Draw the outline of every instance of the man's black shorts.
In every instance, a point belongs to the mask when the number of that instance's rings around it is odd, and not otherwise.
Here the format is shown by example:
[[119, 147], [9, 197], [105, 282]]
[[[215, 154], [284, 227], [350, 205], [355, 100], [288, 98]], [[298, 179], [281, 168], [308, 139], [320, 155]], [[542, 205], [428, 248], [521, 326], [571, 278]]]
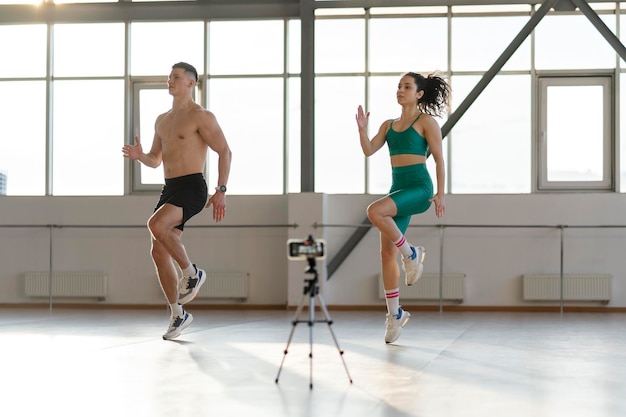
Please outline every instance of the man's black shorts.
[[155, 211], [164, 204], [168, 203], [183, 209], [183, 216], [182, 223], [175, 227], [182, 231], [186, 222], [192, 217], [201, 211], [205, 207], [208, 196], [208, 191], [205, 179], [201, 173], [172, 178], [166, 178], [159, 200], [154, 210]]

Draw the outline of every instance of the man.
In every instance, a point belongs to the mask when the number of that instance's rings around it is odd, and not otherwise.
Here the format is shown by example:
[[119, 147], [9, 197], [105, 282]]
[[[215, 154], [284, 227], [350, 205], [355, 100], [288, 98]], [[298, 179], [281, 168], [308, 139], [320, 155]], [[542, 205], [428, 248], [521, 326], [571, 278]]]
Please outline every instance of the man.
[[[225, 196], [231, 161], [231, 152], [223, 133], [214, 115], [193, 101], [192, 92], [198, 80], [197, 70], [191, 65], [181, 62], [173, 65], [168, 81], [168, 89], [173, 98], [172, 109], [156, 117], [154, 141], [149, 152], [144, 154], [139, 137], [135, 137], [135, 145], [124, 145], [123, 156], [138, 161], [154, 169], [163, 163], [165, 182], [160, 198], [147, 224], [151, 237], [151, 254], [161, 286], [171, 310], [170, 326], [162, 338], [166, 340], [177, 337], [193, 320], [192, 315], [184, 310], [183, 305], [194, 299], [206, 279], [206, 272], [192, 264], [181, 241], [184, 224], [205, 207], [213, 206], [213, 218], [218, 223], [225, 216]], [[203, 175], [208, 147], [219, 155], [217, 191], [208, 199], [207, 186]], [[174, 262], [178, 263], [183, 275], [180, 281]]]

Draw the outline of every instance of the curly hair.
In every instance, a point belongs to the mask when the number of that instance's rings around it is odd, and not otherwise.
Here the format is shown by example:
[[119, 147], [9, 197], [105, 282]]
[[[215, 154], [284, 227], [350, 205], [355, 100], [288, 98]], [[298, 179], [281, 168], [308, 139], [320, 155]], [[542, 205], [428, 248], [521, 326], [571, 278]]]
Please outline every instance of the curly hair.
[[423, 95], [418, 101], [418, 107], [425, 113], [438, 117], [446, 112], [448, 103], [451, 93], [451, 89], [448, 83], [440, 76], [435, 73], [432, 73], [425, 76], [414, 72], [408, 72], [402, 75], [413, 77], [417, 86], [417, 91], [424, 91]]

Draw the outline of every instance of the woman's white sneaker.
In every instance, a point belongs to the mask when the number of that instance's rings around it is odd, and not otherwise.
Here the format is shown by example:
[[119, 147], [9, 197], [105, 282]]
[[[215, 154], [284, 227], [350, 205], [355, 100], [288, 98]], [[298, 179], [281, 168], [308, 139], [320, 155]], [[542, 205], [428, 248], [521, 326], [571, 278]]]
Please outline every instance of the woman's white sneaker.
[[412, 255], [408, 257], [402, 257], [403, 268], [405, 272], [405, 281], [407, 286], [410, 286], [416, 283], [422, 275], [423, 271], [423, 264], [426, 253], [425, 248], [420, 246], [416, 247], [411, 246], [412, 251]]
[[384, 337], [386, 343], [392, 343], [398, 339], [401, 333], [402, 328], [406, 325], [408, 321], [411, 316], [409, 312], [404, 311], [400, 306], [398, 315], [396, 316], [387, 313], [386, 318], [386, 326], [385, 339]]

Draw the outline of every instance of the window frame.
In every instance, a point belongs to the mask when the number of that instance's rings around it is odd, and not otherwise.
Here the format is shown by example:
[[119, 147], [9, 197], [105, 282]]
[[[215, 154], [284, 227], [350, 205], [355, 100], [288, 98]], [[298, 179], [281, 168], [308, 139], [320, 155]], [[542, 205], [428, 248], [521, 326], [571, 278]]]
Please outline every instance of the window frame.
[[[536, 135], [536, 189], [536, 193], [564, 191], [568, 192], [583, 191], [614, 191], [616, 185], [615, 172], [615, 151], [616, 147], [615, 122], [615, 78], [613, 73], [600, 72], [581, 74], [563, 73], [537, 74], [536, 87], [537, 116]], [[548, 141], [545, 136], [548, 121], [547, 90], [551, 86], [603, 86], [603, 122], [602, 157], [603, 161], [602, 174], [602, 179], [598, 181], [548, 181], [548, 164], [547, 151]]]

